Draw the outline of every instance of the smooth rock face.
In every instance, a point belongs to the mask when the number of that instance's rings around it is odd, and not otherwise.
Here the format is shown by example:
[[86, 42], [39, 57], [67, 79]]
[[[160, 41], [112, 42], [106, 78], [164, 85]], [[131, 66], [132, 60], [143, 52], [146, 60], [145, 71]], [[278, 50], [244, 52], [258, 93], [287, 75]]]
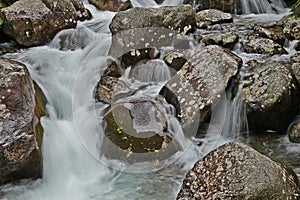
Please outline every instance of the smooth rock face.
[[102, 10], [107, 10], [115, 12], [123, 11], [128, 9], [132, 7], [130, 0], [89, 0], [89, 2], [99, 9]]
[[5, 21], [2, 27], [2, 31], [14, 39], [18, 44], [25, 46], [32, 46], [45, 44], [51, 40], [55, 35], [58, 32], [63, 29], [72, 28], [76, 26], [78, 20], [86, 19], [89, 15], [87, 11], [80, 0], [62, 0], [58, 1], [50, 0], [20, 0], [10, 6], [0, 10], [0, 17]]
[[247, 41], [242, 43], [245, 52], [250, 53], [266, 54], [270, 55], [279, 54], [286, 54], [287, 52], [281, 45], [277, 43], [270, 39], [257, 37], [255, 36], [249, 36], [247, 39]]
[[168, 102], [174, 105], [178, 114], [181, 118], [183, 128], [188, 128], [199, 124], [199, 118], [201, 123], [206, 118], [213, 104], [217, 102], [226, 88], [230, 79], [235, 76], [243, 61], [239, 57], [227, 50], [219, 46], [211, 45], [206, 47], [192, 56], [176, 74], [171, 80], [167, 82], [160, 92], [161, 95], [165, 97]]
[[277, 199], [298, 199], [298, 195], [300, 194], [297, 177], [294, 173], [251, 148], [243, 144], [235, 142], [230, 142], [214, 150], [208, 154], [201, 160], [196, 163], [186, 176], [181, 189], [177, 197], [180, 200], [207, 199], [264, 199], [268, 200]]
[[233, 32], [228, 32], [228, 33], [213, 35], [205, 36], [202, 40], [203, 43], [205, 43], [205, 45], [218, 45], [222, 46], [226, 48], [233, 49], [234, 46], [237, 42], [239, 37], [238, 36], [238, 35]]
[[201, 22], [206, 21], [210, 22], [212, 24], [229, 23], [233, 22], [233, 19], [231, 14], [227, 13], [225, 13], [221, 11], [214, 9], [207, 9], [209, 10], [204, 10], [196, 13], [195, 16], [196, 21], [197, 23]]
[[37, 178], [41, 176], [41, 151], [42, 129], [38, 119], [43, 115], [45, 115], [45, 109], [41, 92], [38, 87], [34, 84], [29, 75], [28, 71], [24, 65], [15, 61], [2, 58], [0, 60], [0, 84], [1, 88], [0, 93], [1, 98], [0, 103], [0, 184], [6, 182], [23, 178]]
[[284, 65], [278, 62], [273, 62], [261, 66], [257, 66], [250, 74], [245, 81], [244, 87], [241, 92], [241, 97], [246, 104], [250, 129], [255, 130], [272, 130], [285, 132], [289, 124], [293, 119], [297, 113], [299, 98], [299, 94], [296, 93], [297, 87], [293, 79], [292, 74]]

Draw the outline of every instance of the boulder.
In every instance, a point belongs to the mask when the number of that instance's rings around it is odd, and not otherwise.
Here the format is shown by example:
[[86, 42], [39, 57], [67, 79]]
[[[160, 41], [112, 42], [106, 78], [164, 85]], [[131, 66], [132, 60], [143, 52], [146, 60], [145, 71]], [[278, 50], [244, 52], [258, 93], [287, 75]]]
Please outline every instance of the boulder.
[[89, 2], [99, 9], [102, 10], [107, 10], [115, 12], [123, 11], [128, 9], [132, 7], [130, 0], [89, 0]]
[[[132, 99], [129, 101], [125, 101], [114, 104], [111, 107], [106, 113], [104, 117], [105, 125], [104, 129], [105, 131], [105, 136], [102, 148], [104, 151], [104, 155], [112, 159], [117, 159], [126, 160], [131, 163], [155, 159], [159, 160], [163, 158], [167, 155], [171, 156], [179, 150], [176, 145], [176, 141], [172, 139], [172, 135], [167, 132], [168, 128], [167, 120], [162, 112], [156, 104], [156, 103], [149, 100], [136, 99]], [[147, 156], [142, 156], [142, 154], [147, 154]]]
[[176, 108], [177, 113], [181, 120], [182, 126], [185, 130], [185, 134], [189, 129], [194, 130], [198, 128], [198, 123], [204, 121], [207, 117], [211, 109], [211, 106], [217, 103], [222, 94], [225, 90], [230, 79], [234, 77], [242, 63], [242, 59], [232, 53], [228, 50], [216, 45], [211, 45], [204, 48], [193, 55], [191, 57], [177, 73], [165, 85], [161, 90], [160, 93], [164, 98]]
[[159, 49], [161, 47], [166, 46], [170, 46], [178, 39], [177, 34], [184, 34], [195, 29], [196, 26], [193, 7], [189, 5], [183, 6], [168, 6], [156, 8], [144, 8], [138, 7], [117, 13], [114, 17], [109, 27], [113, 35], [111, 48], [109, 53], [114, 57], [119, 57], [126, 53], [136, 49], [155, 48]]
[[251, 130], [272, 130], [281, 132], [285, 132], [290, 123], [296, 115], [298, 111], [299, 97], [297, 85], [293, 79], [293, 75], [287, 67], [279, 62], [273, 62], [261, 65], [257, 65], [249, 75], [245, 78], [244, 85], [241, 92], [241, 97], [245, 103], [247, 111], [248, 120], [249, 126]]
[[300, 63], [296, 62], [298, 63], [293, 63], [291, 67], [293, 75], [294, 75], [299, 85], [300, 83]]
[[195, 18], [197, 23], [204, 22], [209, 22], [210, 24], [214, 24], [229, 23], [233, 22], [233, 18], [231, 14], [222, 12], [222, 11], [214, 9], [208, 9], [206, 10], [205, 10], [198, 12], [195, 14]]
[[184, 0], [184, 4], [188, 4], [195, 5], [199, 11], [207, 9], [213, 9], [222, 10], [220, 11], [236, 14], [242, 14], [242, 10], [240, 1], [238, 0], [230, 0], [232, 1], [224, 0]]
[[215, 35], [211, 35], [203, 37], [202, 42], [206, 45], [218, 45], [222, 46], [226, 48], [233, 49], [234, 45], [237, 43], [238, 39], [239, 38], [237, 34], [233, 32], [229, 32], [227, 33], [219, 34]]
[[278, 199], [292, 199], [297, 200], [300, 193], [297, 176], [290, 170], [280, 164], [275, 162], [246, 145], [236, 142], [230, 142], [212, 151], [201, 160], [196, 163], [193, 168], [189, 171], [184, 180], [180, 191], [177, 197], [178, 200], [203, 199], [263, 199], [267, 200]]
[[31, 79], [27, 69], [23, 64], [4, 58], [0, 58], [0, 84], [1, 88], [0, 93], [1, 98], [0, 103], [1, 110], [0, 115], [0, 184], [6, 182], [24, 178], [37, 178], [41, 176], [42, 164], [41, 150], [42, 134], [43, 130], [39, 120], [41, 116], [45, 115], [45, 109], [42, 92]]
[[255, 33], [259, 34], [259, 36], [273, 40], [276, 42], [281, 45], [284, 45], [286, 39], [284, 34], [283, 33], [283, 27], [281, 26], [268, 27], [268, 28], [263, 27], [259, 26], [255, 26], [254, 29]]
[[168, 6], [156, 8], [146, 8], [138, 7], [130, 9], [125, 11], [119, 12], [115, 15], [109, 27], [113, 35], [114, 35], [122, 31], [133, 29], [152, 27], [163, 28], [174, 30], [180, 32], [186, 32], [194, 28], [195, 28], [195, 23], [194, 12], [192, 6], [186, 5], [181, 6]]
[[270, 39], [266, 38], [262, 38], [254, 35], [250, 35], [249, 37], [248, 35], [247, 41], [243, 42], [242, 45], [246, 53], [251, 53], [266, 54], [270, 55], [279, 54], [287, 54], [287, 51], [279, 44]]
[[89, 13], [84, 7], [80, 0], [63, 0], [59, 1], [49, 0], [20, 0], [8, 7], [1, 9], [0, 13], [0, 17], [4, 22], [2, 26], [2, 31], [8, 35], [12, 38], [18, 43], [23, 46], [30, 46], [41, 45], [45, 44], [51, 40], [60, 30], [69, 28], [73, 28], [77, 25], [77, 20], [81, 20], [85, 19], [89, 17]]
[[300, 143], [300, 123], [299, 118], [298, 120], [291, 124], [289, 128], [288, 129], [287, 133], [288, 133], [289, 140], [294, 143]]

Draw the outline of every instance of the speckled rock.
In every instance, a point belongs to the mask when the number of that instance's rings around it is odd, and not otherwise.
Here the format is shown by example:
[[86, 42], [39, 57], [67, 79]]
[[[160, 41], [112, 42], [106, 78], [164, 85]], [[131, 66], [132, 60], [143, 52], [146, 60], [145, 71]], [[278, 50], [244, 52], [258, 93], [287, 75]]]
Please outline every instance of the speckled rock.
[[176, 74], [171, 80], [167, 82], [160, 92], [161, 95], [165, 97], [168, 102], [174, 105], [181, 120], [182, 125], [185, 130], [193, 130], [198, 128], [198, 123], [203, 121], [207, 117], [212, 105], [216, 103], [226, 88], [230, 79], [235, 76], [242, 63], [242, 59], [232, 53], [228, 50], [216, 45], [205, 46], [201, 51], [194, 54]]
[[299, 85], [300, 83], [300, 63], [293, 63], [291, 68], [292, 70], [292, 72], [296, 79]]
[[[123, 160], [124, 159], [134, 162], [146, 159], [160, 159], [160, 156], [171, 153], [172, 154], [178, 150], [172, 137], [167, 131], [167, 121], [164, 115], [155, 102], [147, 100], [136, 100], [132, 99], [129, 101], [125, 101], [113, 105], [107, 112], [104, 117], [105, 123], [105, 142], [101, 145], [107, 154], [106, 156], [110, 158]], [[148, 157], [139, 156], [139, 154], [149, 153]]]
[[226, 48], [233, 49], [234, 45], [237, 43], [238, 39], [239, 38], [237, 34], [233, 32], [229, 32], [227, 33], [226, 33], [214, 35], [205, 36], [202, 40], [203, 43], [205, 43], [205, 45], [211, 45], [213, 44], [222, 46]]
[[182, 67], [187, 61], [190, 58], [191, 54], [189, 51], [185, 50], [171, 50], [167, 52], [166, 53], [164, 56], [164, 61], [165, 61], [167, 65], [171, 67], [177, 71], [181, 69]]
[[300, 122], [298, 119], [297, 121], [291, 124], [287, 132], [288, 134], [289, 140], [292, 142], [296, 143], [300, 143]]
[[0, 98], [0, 152], [0, 184], [6, 182], [24, 178], [37, 178], [41, 176], [41, 163], [42, 165], [41, 153], [42, 128], [39, 121], [40, 117], [45, 114], [45, 109], [42, 94], [37, 85], [33, 83], [26, 68], [23, 64], [8, 59], [0, 58]]
[[130, 0], [87, 0], [96, 7], [101, 10], [107, 10], [115, 12], [123, 11], [128, 9], [132, 7]]
[[273, 161], [269, 158], [261, 154], [255, 150], [243, 144], [236, 142], [230, 142], [212, 151], [194, 165], [193, 169], [189, 171], [185, 178], [181, 189], [177, 197], [178, 200], [188, 200], [203, 199], [207, 200], [218, 199], [263, 199], [267, 200], [280, 199], [292, 199], [297, 200], [300, 193], [297, 177], [293, 172], [280, 164]]
[[119, 32], [126, 30], [139, 28], [150, 27], [154, 27], [170, 29], [181, 32], [186, 32], [191, 29], [195, 27], [195, 23], [194, 12], [191, 5], [185, 5], [183, 6], [169, 6], [157, 8], [144, 8], [138, 7], [130, 9], [126, 11], [118, 12], [112, 20], [110, 25], [110, 29], [113, 35]]
[[284, 45], [286, 39], [284, 34], [283, 33], [283, 27], [281, 26], [276, 26], [268, 28], [263, 27], [259, 26], [255, 26], [254, 29], [254, 31], [262, 37], [264, 37], [273, 40], [279, 44], [282, 45]]
[[178, 37], [175, 35], [184, 34], [195, 29], [196, 24], [194, 15], [195, 13], [191, 5], [186, 5], [184, 6], [170, 6], [155, 8], [133, 8], [125, 11], [119, 12], [115, 15], [109, 27], [113, 35], [111, 48], [110, 49], [110, 54], [114, 57], [119, 57], [132, 50], [148, 48], [158, 48], [165, 46], [172, 46]]
[[2, 31], [8, 35], [21, 45], [26, 46], [32, 46], [45, 44], [51, 40], [60, 30], [68, 28], [74, 28], [76, 25], [78, 20], [86, 19], [89, 15], [88, 11], [84, 7], [80, 0], [62, 0], [58, 1], [52, 0], [20, 0], [10, 6], [0, 10], [0, 17], [4, 20], [4, 24], [2, 26]]
[[250, 129], [255, 130], [273, 130], [281, 132], [285, 132], [289, 124], [298, 112], [299, 98], [298, 89], [290, 71], [282, 64], [278, 62], [271, 62], [273, 63], [268, 63], [261, 66], [258, 65], [250, 74], [245, 81], [244, 87], [241, 92], [241, 97], [246, 104]]
[[300, 39], [300, 21], [295, 19], [289, 18], [285, 18], [283, 21], [283, 25], [284, 27], [283, 32], [286, 36], [288, 39], [292, 40], [297, 39], [295, 40]]
[[222, 10], [220, 11], [236, 14], [242, 14], [241, 4], [239, 0], [199, 0], [184, 0], [184, 4], [187, 4], [196, 5], [196, 6], [198, 10], [213, 9]]
[[243, 49], [244, 47], [245, 52], [250, 53], [266, 54], [270, 55], [279, 54], [287, 54], [287, 51], [279, 44], [270, 39], [265, 38], [261, 38], [254, 35], [252, 35], [247, 38], [247, 41], [242, 43]]
[[196, 22], [199, 23], [205, 21], [203, 22], [208, 22], [211, 24], [229, 23], [233, 22], [233, 19], [231, 14], [222, 12], [222, 11], [214, 9], [207, 9], [209, 10], [204, 10], [196, 13], [195, 16]]

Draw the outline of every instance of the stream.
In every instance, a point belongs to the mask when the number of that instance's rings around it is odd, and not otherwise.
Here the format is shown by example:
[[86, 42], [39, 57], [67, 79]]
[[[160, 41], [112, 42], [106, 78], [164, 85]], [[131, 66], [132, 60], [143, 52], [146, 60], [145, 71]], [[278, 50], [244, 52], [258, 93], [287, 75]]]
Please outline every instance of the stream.
[[[0, 198], [4, 200], [58, 200], [62, 199], [83, 200], [113, 200], [122, 199], [135, 200], [142, 199], [146, 200], [155, 199], [175, 199], [187, 171], [191, 169], [194, 163], [211, 150], [228, 141], [239, 140], [249, 144], [259, 151], [275, 160], [283, 163], [292, 168], [300, 179], [300, 144], [293, 144], [289, 142], [287, 136], [273, 133], [262, 135], [248, 133], [246, 116], [238, 99], [230, 100], [230, 95], [223, 99], [218, 107], [214, 108], [210, 123], [198, 137], [192, 137], [181, 144], [190, 146], [181, 155], [157, 168], [145, 168], [138, 166], [132, 167], [116, 160], [112, 164], [99, 155], [99, 142], [103, 134], [102, 119], [98, 114], [104, 112], [108, 105], [101, 103], [95, 103], [94, 90], [96, 86], [107, 60], [109, 59], [108, 53], [111, 42], [111, 34], [108, 26], [115, 13], [107, 11], [100, 11], [88, 3], [84, 2], [93, 15], [92, 19], [78, 23], [76, 29], [64, 30], [58, 33], [48, 45], [30, 48], [9, 56], [27, 65], [32, 77], [39, 85], [46, 96], [48, 115], [42, 118], [42, 124], [44, 129], [43, 146], [43, 178], [38, 180], [23, 180], [0, 186]], [[254, 0], [258, 4], [244, 5], [244, 15], [234, 16], [234, 22], [237, 29], [242, 32], [248, 32], [247, 24], [271, 24], [289, 12], [277, 1], [270, 1], [280, 11], [279, 15], [269, 8], [270, 4], [262, 3], [267, 1]], [[132, 74], [143, 82], [156, 82], [154, 86], [147, 88], [145, 94], [137, 94], [137, 98], [144, 97], [154, 99], [165, 82], [170, 79], [171, 73], [168, 69], [157, 67], [147, 71], [129, 69], [123, 79], [129, 82]], [[261, 55], [255, 54], [245, 54], [237, 44], [233, 51], [242, 58], [244, 63], [252, 59], [262, 59]], [[155, 7], [159, 6], [152, 0], [132, 0], [134, 7]], [[290, 54], [279, 58], [274, 55], [274, 59], [287, 59], [296, 52], [292, 47], [296, 43], [292, 42], [284, 45]], [[182, 4], [183, 0], [165, 0], [162, 5], [177, 5]], [[180, 124], [174, 119], [172, 123], [176, 132], [181, 130]], [[193, 51], [201, 49], [204, 44], [194, 44]], [[258, 14], [248, 14], [253, 12], [249, 8], [256, 9]], [[210, 34], [211, 32], [200, 30], [200, 34]]]

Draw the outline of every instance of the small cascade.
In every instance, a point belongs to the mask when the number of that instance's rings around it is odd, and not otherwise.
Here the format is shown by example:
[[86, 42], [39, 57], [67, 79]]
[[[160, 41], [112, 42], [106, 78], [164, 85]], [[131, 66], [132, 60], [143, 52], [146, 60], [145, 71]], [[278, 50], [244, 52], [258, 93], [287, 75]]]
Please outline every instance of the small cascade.
[[272, 13], [280, 13], [285, 9], [285, 5], [283, 1], [281, 0], [250, 0], [252, 1], [246, 0], [239, 0], [241, 5], [242, 13], [245, 14], [260, 14], [267, 13], [271, 14]]

